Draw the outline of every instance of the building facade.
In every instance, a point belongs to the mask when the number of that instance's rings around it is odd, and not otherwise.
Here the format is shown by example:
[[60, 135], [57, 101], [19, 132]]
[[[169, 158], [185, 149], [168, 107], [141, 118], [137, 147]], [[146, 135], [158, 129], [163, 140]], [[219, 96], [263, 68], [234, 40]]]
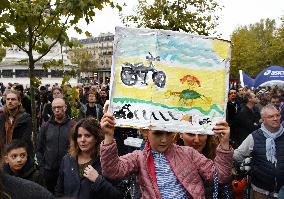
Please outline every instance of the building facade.
[[[41, 78], [41, 84], [48, 84], [52, 85], [56, 83], [61, 84], [63, 78], [64, 72], [73, 69], [77, 66], [72, 65], [70, 61], [67, 56], [67, 54], [62, 51], [60, 45], [55, 45], [47, 55], [45, 56], [35, 64], [35, 76]], [[28, 64], [28, 57], [26, 53], [21, 51], [18, 47], [14, 46], [10, 48], [6, 48], [6, 56], [0, 64], [0, 81], [6, 86], [9, 82], [14, 83], [19, 83], [29, 87], [30, 83]], [[52, 60], [63, 60], [64, 68], [56, 69], [52, 67], [46, 71], [42, 68], [43, 63]], [[72, 86], [77, 84], [77, 78], [71, 78], [69, 82]], [[34, 56], [35, 58], [40, 55], [34, 51]]]
[[90, 78], [100, 83], [109, 83], [110, 78], [111, 74], [111, 67], [112, 63], [113, 47], [114, 35], [110, 33], [102, 33], [97, 37], [91, 37], [84, 39], [79, 40], [79, 43], [82, 44], [83, 49], [85, 49], [93, 54], [93, 58], [92, 59], [94, 63], [92, 67], [94, 67], [93, 71], [95, 71], [91, 74], [81, 74], [82, 79], [83, 78]]

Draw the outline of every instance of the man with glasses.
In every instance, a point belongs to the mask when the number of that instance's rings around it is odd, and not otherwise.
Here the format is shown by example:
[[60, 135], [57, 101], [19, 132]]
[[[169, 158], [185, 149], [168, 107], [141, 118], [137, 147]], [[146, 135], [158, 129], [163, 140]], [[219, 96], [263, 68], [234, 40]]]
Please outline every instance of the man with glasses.
[[58, 174], [59, 169], [61, 161], [63, 157], [68, 151], [69, 145], [70, 132], [75, 123], [65, 114], [67, 108], [64, 100], [60, 98], [55, 98], [52, 103], [52, 107], [53, 115], [49, 120], [49, 121], [43, 124], [40, 130], [37, 146], [37, 158], [39, 165], [40, 169], [43, 173], [45, 177], [46, 185], [48, 190], [54, 193], [54, 188], [57, 182]]
[[[49, 103], [44, 106], [44, 109], [42, 113], [42, 117], [45, 122], [47, 122], [48, 121], [50, 117], [52, 117], [54, 112], [53, 112], [52, 108], [51, 103]], [[59, 87], [54, 87], [52, 90], [52, 95], [53, 99], [59, 98], [63, 99], [64, 95], [63, 94], [63, 90]], [[71, 107], [68, 103], [67, 105], [66, 113], [70, 118], [71, 116]]]
[[245, 158], [250, 156], [252, 157], [251, 170], [251, 174], [252, 198], [261, 199], [270, 199], [278, 197], [278, 193], [282, 186], [284, 186], [284, 141], [283, 128], [280, 124], [280, 114], [278, 109], [272, 104], [267, 104], [261, 111], [261, 117], [263, 122], [261, 125], [261, 127], [249, 135], [243, 142], [234, 152], [234, 159], [238, 162], [242, 162]]

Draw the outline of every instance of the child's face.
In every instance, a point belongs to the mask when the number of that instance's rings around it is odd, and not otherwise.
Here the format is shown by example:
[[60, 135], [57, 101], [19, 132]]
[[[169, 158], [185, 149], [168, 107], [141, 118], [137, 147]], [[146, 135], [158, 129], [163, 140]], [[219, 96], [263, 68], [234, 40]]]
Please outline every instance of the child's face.
[[14, 149], [11, 149], [13, 150], [9, 151], [5, 158], [5, 162], [9, 165], [12, 171], [16, 173], [16, 172], [20, 171], [25, 164], [26, 164], [27, 160], [27, 152], [25, 148], [18, 148]]
[[174, 135], [176, 134], [172, 133], [163, 131], [153, 131], [149, 130], [148, 133], [148, 140], [150, 144], [152, 150], [155, 151], [162, 153], [165, 152], [170, 145], [171, 144], [172, 144], [174, 140]]

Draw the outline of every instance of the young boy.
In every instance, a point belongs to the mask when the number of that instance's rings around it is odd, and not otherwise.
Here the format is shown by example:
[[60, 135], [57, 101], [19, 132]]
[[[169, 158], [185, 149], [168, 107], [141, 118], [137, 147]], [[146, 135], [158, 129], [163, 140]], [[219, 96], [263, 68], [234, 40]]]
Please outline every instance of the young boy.
[[27, 152], [27, 147], [26, 143], [20, 140], [15, 139], [8, 145], [6, 145], [5, 150], [5, 163], [6, 163], [3, 168], [4, 172], [10, 175], [19, 177], [28, 180], [32, 181], [39, 184], [43, 186], [45, 186], [44, 179], [43, 177], [37, 169], [36, 166], [28, 155]]
[[216, 135], [220, 135], [220, 144], [216, 150], [216, 156], [214, 161], [208, 159], [191, 147], [185, 146], [178, 146], [173, 143], [175, 133], [148, 130], [147, 135], [148, 143], [143, 151], [138, 150], [120, 157], [118, 156], [116, 144], [113, 136], [115, 124], [114, 117], [109, 113], [105, 113], [101, 121], [101, 127], [105, 137], [100, 149], [102, 171], [104, 175], [110, 179], [121, 179], [133, 173], [137, 174], [137, 177], [143, 199], [149, 198], [164, 199], [174, 199], [172, 198], [187, 199], [192, 198], [204, 199], [205, 197], [203, 180], [213, 181], [214, 174], [218, 174], [219, 183], [225, 183], [230, 179], [233, 159], [233, 151], [229, 144], [230, 130], [227, 122], [219, 122], [213, 129]]

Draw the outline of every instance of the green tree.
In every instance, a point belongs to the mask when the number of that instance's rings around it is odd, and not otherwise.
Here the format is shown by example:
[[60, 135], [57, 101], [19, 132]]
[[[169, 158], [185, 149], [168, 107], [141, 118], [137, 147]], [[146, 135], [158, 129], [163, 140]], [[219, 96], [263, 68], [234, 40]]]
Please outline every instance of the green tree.
[[[36, 124], [35, 101], [35, 86], [38, 81], [34, 73], [35, 63], [40, 60], [58, 43], [72, 47], [72, 43], [70, 41], [66, 32], [70, 28], [74, 28], [79, 33], [83, 32], [77, 25], [80, 19], [85, 20], [87, 24], [92, 21], [95, 15], [94, 9], [103, 9], [104, 6], [108, 4], [114, 7], [120, 8], [119, 6], [114, 4], [111, 0], [44, 0], [1, 0], [0, 7], [0, 46], [10, 47], [10, 46], [14, 45], [27, 54], [28, 60], [28, 66], [30, 77], [30, 88], [32, 107], [32, 118], [33, 124], [34, 142], [37, 133]], [[39, 53], [39, 56], [35, 56], [35, 52]], [[86, 35], [89, 35], [89, 32], [85, 31]]]
[[282, 66], [284, 66], [284, 16], [282, 16], [281, 21], [282, 19], [282, 23], [280, 27], [276, 32], [276, 38], [275, 42], [279, 45], [276, 46], [278, 47], [277, 50], [274, 55], [276, 57], [277, 61], [278, 64]]
[[200, 35], [209, 35], [212, 33], [216, 33], [212, 30], [218, 25], [218, 21], [219, 17], [217, 13], [221, 10], [221, 6], [214, 0], [156, 0], [152, 3], [150, 3], [146, 0], [138, 0], [138, 5], [135, 9], [135, 14], [131, 15], [127, 15], [121, 14], [121, 17], [124, 23], [128, 26], [133, 24], [138, 27], [142, 27], [154, 29], [161, 29], [177, 31], [183, 31], [191, 33], [196, 33]]
[[243, 26], [238, 28], [234, 31], [232, 35], [231, 40], [233, 44], [232, 46], [231, 71], [231, 77], [238, 78], [238, 71], [241, 70], [254, 77], [261, 71], [270, 65], [283, 65], [284, 55], [284, 41], [283, 34], [281, 37], [281, 30], [276, 28], [275, 20], [267, 19], [254, 24], [247, 26]]
[[77, 49], [72, 49], [72, 51], [70, 53], [70, 59], [72, 64], [77, 64], [79, 69], [78, 72], [80, 75], [80, 72], [86, 72], [86, 73], [90, 72], [94, 72], [95, 66], [96, 64], [96, 60], [95, 62], [93, 52], [83, 48], [75, 48]]
[[0, 48], [0, 63], [6, 55], [6, 49], [2, 48]]

